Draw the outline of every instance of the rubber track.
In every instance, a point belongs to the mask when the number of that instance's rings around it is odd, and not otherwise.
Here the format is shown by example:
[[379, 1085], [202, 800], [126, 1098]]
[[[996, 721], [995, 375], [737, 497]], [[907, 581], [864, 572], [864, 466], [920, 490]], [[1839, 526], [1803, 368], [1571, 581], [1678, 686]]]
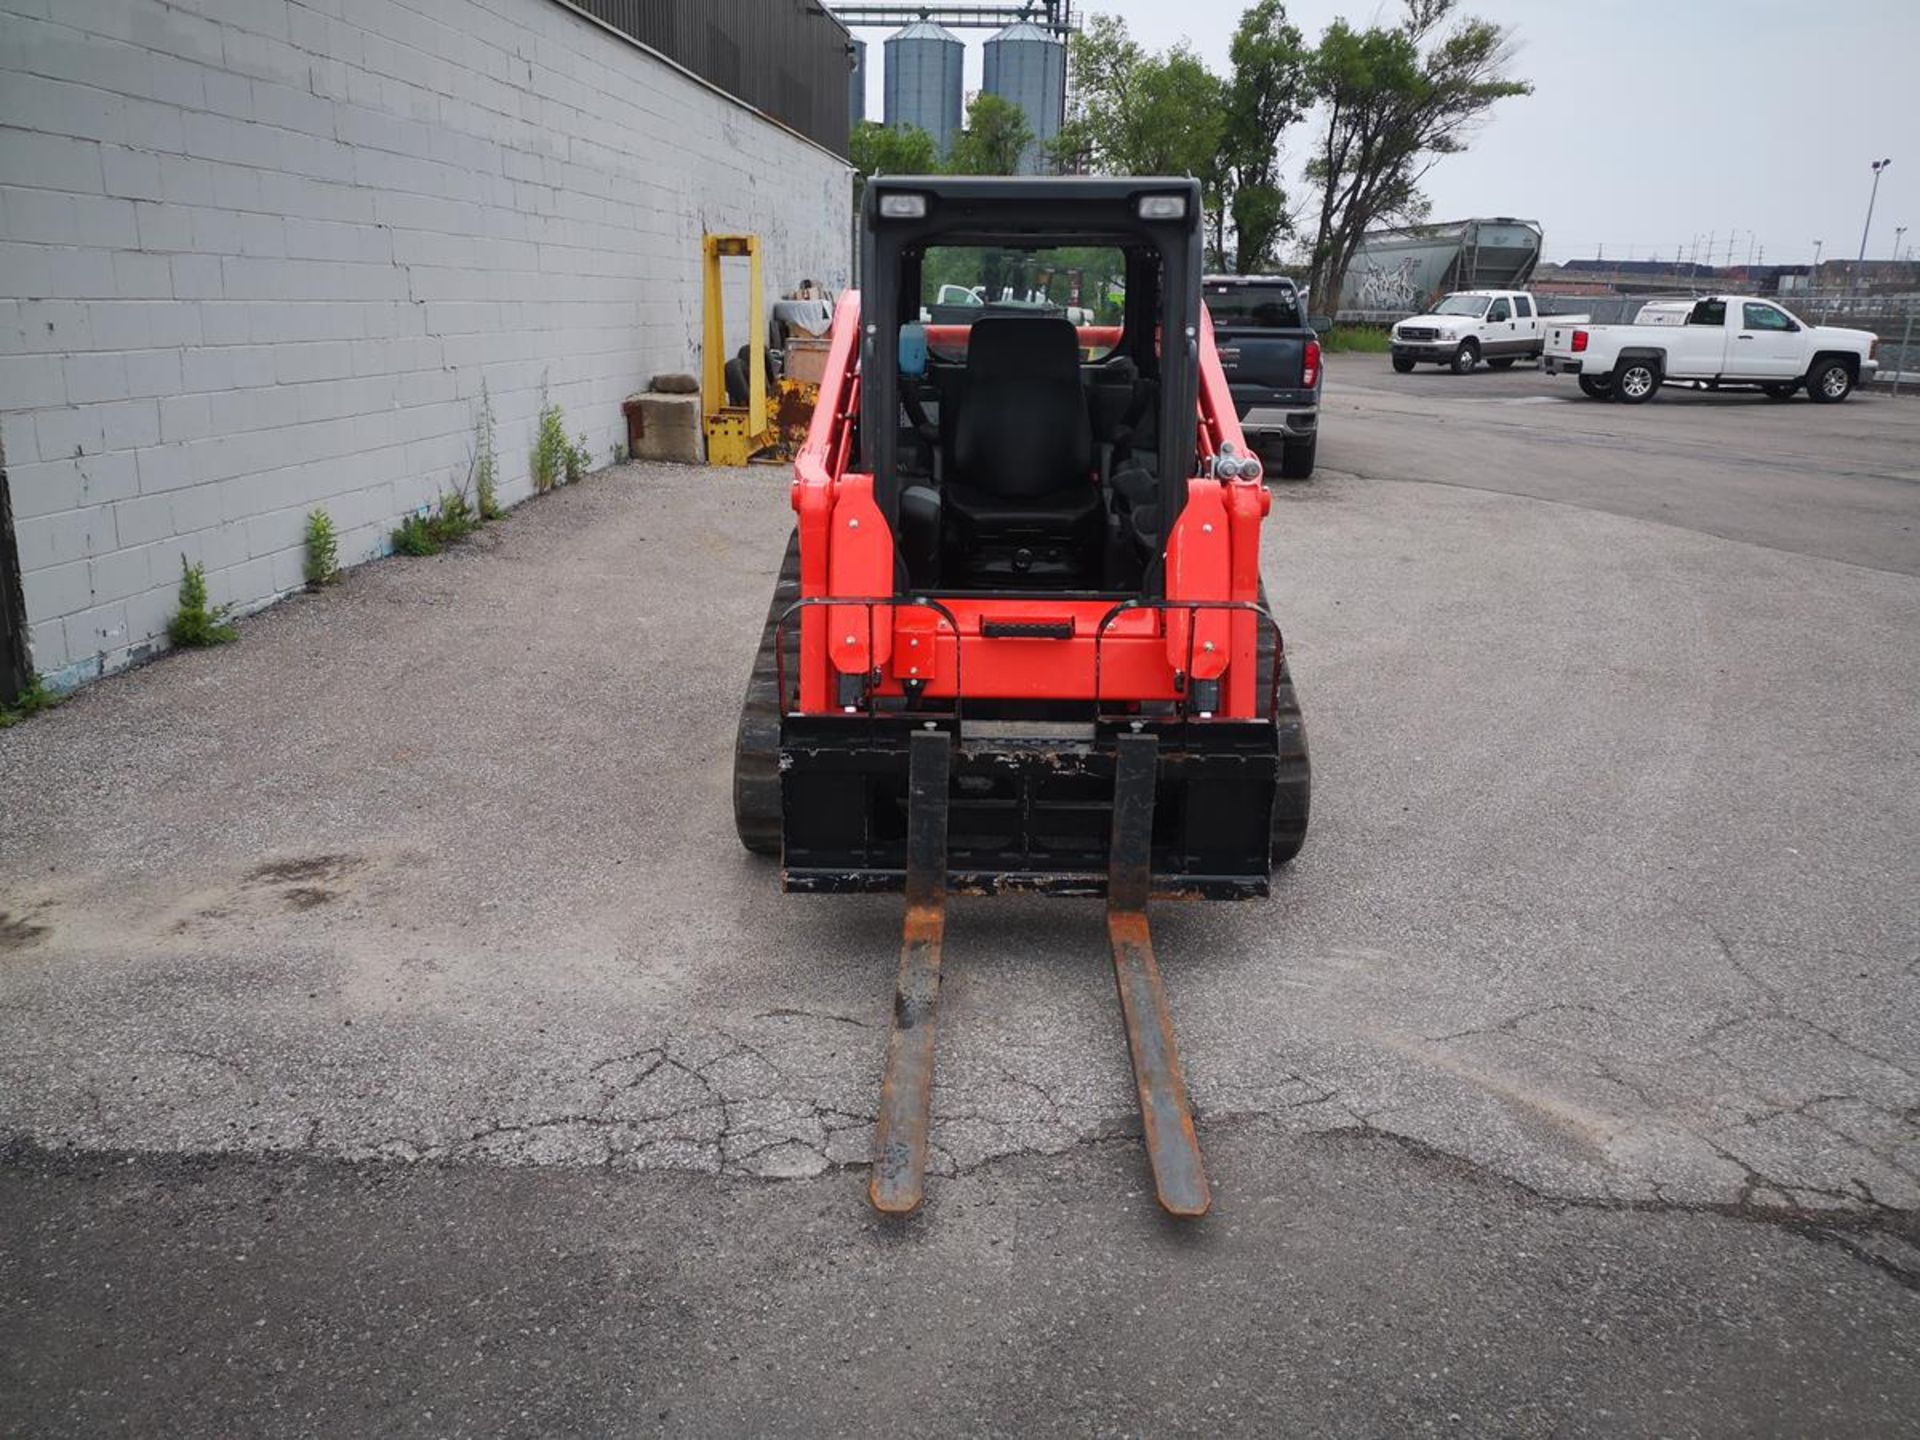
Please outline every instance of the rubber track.
[[[1311, 776], [1306, 727], [1288, 662], [1281, 660], [1276, 709], [1276, 727], [1279, 758], [1278, 775], [1272, 823], [1271, 856], [1275, 867], [1291, 861], [1304, 845], [1310, 817]], [[1259, 628], [1258, 668], [1260, 697], [1264, 700], [1274, 659], [1275, 630], [1262, 622]], [[1271, 609], [1263, 581], [1258, 595], [1262, 606]]]
[[[746, 690], [737, 732], [734, 763], [733, 794], [736, 828], [742, 844], [752, 853], [776, 857], [781, 853], [781, 803], [778, 758], [781, 710], [778, 693], [776, 634], [781, 614], [800, 598], [800, 558], [797, 528], [789, 539]], [[788, 657], [796, 663], [797, 625], [789, 627]]]

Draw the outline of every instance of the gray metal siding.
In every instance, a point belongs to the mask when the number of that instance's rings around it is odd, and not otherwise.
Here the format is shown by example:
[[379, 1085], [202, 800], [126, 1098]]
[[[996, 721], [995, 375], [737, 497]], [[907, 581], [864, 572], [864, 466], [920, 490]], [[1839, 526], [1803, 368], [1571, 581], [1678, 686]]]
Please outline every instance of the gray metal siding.
[[568, 0], [572, 5], [671, 59], [699, 77], [769, 115], [838, 155], [847, 156], [849, 133], [848, 85], [850, 35], [816, 0]]

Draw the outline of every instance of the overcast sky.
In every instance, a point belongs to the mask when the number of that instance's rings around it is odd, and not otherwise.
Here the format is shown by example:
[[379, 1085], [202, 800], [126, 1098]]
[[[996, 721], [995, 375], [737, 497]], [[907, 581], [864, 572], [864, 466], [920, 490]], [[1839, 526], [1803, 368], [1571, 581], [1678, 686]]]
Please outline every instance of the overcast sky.
[[[1508, 27], [1516, 40], [1515, 74], [1535, 84], [1533, 96], [1501, 102], [1467, 153], [1441, 161], [1424, 184], [1436, 219], [1509, 214], [1542, 222], [1549, 259], [1605, 255], [1691, 254], [1713, 234], [1715, 261], [1725, 262], [1731, 232], [1736, 263], [1763, 252], [1767, 263], [1806, 262], [1820, 238], [1823, 258], [1852, 258], [1860, 246], [1874, 159], [1894, 158], [1881, 181], [1867, 255], [1890, 257], [1897, 225], [1914, 225], [1902, 244], [1920, 244], [1920, 0], [1673, 0], [1658, 6], [1567, 0], [1464, 0], [1463, 9]], [[1118, 13], [1140, 41], [1156, 50], [1186, 38], [1219, 73], [1227, 71], [1227, 46], [1245, 0], [1083, 0], [1081, 11]], [[1343, 15], [1354, 25], [1398, 20], [1398, 0], [1288, 0], [1289, 15], [1312, 42], [1330, 19]], [[1287, 154], [1297, 212], [1309, 199], [1297, 174], [1318, 124], [1315, 118], [1290, 133]], [[869, 116], [880, 118], [881, 30], [862, 30], [869, 49]], [[981, 31], [966, 31], [968, 92], [979, 87]]]

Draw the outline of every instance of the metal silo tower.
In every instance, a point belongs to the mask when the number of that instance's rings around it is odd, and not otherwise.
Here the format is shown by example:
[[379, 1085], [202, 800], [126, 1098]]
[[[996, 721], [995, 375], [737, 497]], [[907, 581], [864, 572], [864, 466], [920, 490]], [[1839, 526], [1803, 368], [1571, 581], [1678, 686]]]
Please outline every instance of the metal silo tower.
[[1065, 46], [1033, 22], [1022, 20], [1007, 25], [985, 43], [983, 81], [985, 91], [1010, 101], [1022, 110], [1034, 138], [1022, 155], [1019, 168], [1022, 174], [1039, 173], [1045, 166], [1045, 144], [1059, 134], [1064, 111], [1066, 71]]
[[866, 43], [856, 37], [851, 39], [850, 45], [849, 120], [850, 126], [857, 126], [866, 119]]
[[889, 126], [918, 126], [933, 137], [937, 152], [943, 157], [962, 125], [962, 71], [964, 46], [955, 36], [937, 24], [922, 20], [906, 26], [885, 41], [884, 123]]

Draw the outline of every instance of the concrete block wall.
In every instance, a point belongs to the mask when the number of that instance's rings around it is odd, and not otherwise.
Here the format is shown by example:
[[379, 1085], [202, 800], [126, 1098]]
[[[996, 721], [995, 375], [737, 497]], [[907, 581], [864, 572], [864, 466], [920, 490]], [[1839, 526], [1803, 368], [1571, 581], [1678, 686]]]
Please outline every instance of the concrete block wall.
[[849, 282], [849, 179], [845, 163], [553, 0], [0, 0], [0, 415], [35, 668], [64, 687], [120, 666], [163, 643], [185, 558], [206, 564], [213, 599], [248, 611], [300, 586], [306, 512], [327, 508], [349, 564], [383, 553], [396, 520], [467, 478], [483, 378], [491, 397], [505, 499], [523, 498], [543, 384], [599, 460], [625, 437], [619, 402], [658, 371], [697, 369], [701, 329], [700, 238], [704, 230], [759, 233], [770, 297], [808, 277], [838, 288]]

